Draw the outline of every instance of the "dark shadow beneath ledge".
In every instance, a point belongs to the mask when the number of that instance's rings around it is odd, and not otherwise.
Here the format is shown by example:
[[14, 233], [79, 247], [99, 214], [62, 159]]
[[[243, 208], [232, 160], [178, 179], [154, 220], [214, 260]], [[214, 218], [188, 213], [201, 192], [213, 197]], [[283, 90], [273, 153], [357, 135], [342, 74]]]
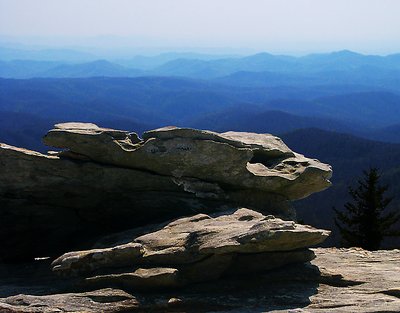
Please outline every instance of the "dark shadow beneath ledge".
[[[306, 263], [307, 264], [291, 265], [267, 273], [229, 278], [191, 285], [183, 288], [144, 293], [131, 290], [125, 290], [136, 298], [140, 304], [138, 308], [132, 309], [132, 313], [138, 311], [154, 312], [165, 312], [166, 308], [170, 312], [207, 312], [211, 311], [218, 312], [261, 312], [277, 310], [287, 310], [305, 307], [310, 304], [310, 297], [317, 293], [320, 277], [320, 272], [316, 266]], [[45, 295], [69, 292], [83, 292], [70, 286], [73, 281], [66, 281], [57, 277], [49, 269], [49, 259], [27, 264], [9, 265], [0, 265], [0, 297], [6, 297], [18, 294]]]

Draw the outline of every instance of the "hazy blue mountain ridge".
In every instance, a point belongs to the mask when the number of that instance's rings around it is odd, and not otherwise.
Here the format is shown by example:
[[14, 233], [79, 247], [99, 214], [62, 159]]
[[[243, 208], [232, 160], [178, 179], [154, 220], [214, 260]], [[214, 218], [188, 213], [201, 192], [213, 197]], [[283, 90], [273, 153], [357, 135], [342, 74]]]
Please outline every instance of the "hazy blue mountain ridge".
[[323, 54], [313, 54], [302, 57], [297, 57], [274, 55], [266, 53], [261, 53], [241, 58], [231, 58], [207, 61], [203, 60], [180, 59], [171, 61], [157, 68], [155, 72], [159, 74], [194, 77], [201, 78], [215, 78], [232, 74], [236, 72], [273, 72], [298, 74], [311, 74], [327, 72], [347, 72], [362, 69], [379, 69], [389, 71], [400, 71], [400, 60], [396, 55], [382, 56], [372, 56], [359, 54], [348, 51], [340, 51], [338, 52]]
[[197, 53], [185, 52], [170, 52], [168, 53], [163, 53], [156, 55], [151, 56], [139, 55], [126, 59], [114, 59], [113, 61], [116, 63], [126, 67], [135, 68], [143, 70], [151, 70], [164, 64], [170, 61], [180, 59], [184, 59], [209, 60], [214, 60], [216, 59], [237, 57], [239, 56], [226, 55]]
[[98, 60], [87, 63], [77, 64], [66, 64], [55, 67], [41, 73], [37, 73], [36, 77], [61, 78], [72, 78], [95, 77], [134, 77], [138, 76], [143, 75], [143, 71], [136, 69], [127, 68], [123, 66], [104, 60]]
[[5, 47], [0, 47], [0, 60], [9, 61], [18, 59], [23, 60], [45, 61], [66, 62], [79, 62], [92, 61], [97, 57], [89, 53], [71, 49], [21, 49]]
[[[22, 80], [14, 79], [0, 79], [0, 111], [33, 114], [43, 118], [71, 120], [78, 119], [131, 119], [147, 124], [180, 124], [197, 119], [204, 120], [213, 115], [223, 114], [217, 119], [222, 127], [223, 121], [227, 121], [226, 127], [233, 123], [246, 124], [246, 116], [250, 115], [248, 123], [253, 119], [263, 121], [256, 115], [269, 111], [279, 111], [296, 116], [297, 123], [293, 121], [293, 125], [298, 124], [306, 128], [305, 121], [309, 121], [309, 126], [320, 127], [330, 130], [343, 130], [358, 135], [365, 135], [392, 125], [400, 124], [400, 95], [384, 91], [353, 92], [351, 86], [342, 87], [333, 85], [309, 87], [304, 88], [287, 86], [266, 88], [258, 87], [233, 87], [209, 81], [194, 80], [185, 78], [156, 77], [120, 78], [98, 77], [94, 78], [47, 78]], [[320, 119], [331, 122], [316, 122]], [[289, 123], [283, 124], [292, 129]], [[324, 123], [330, 127], [323, 127]]]
[[280, 111], [267, 111], [259, 109], [251, 109], [244, 107], [233, 107], [218, 113], [212, 113], [196, 119], [186, 122], [188, 126], [196, 128], [213, 130], [219, 132], [230, 131], [228, 130], [262, 133], [266, 132], [276, 134], [312, 127], [335, 131], [340, 131], [352, 133], [361, 132], [361, 130], [354, 127], [350, 124], [347, 124], [338, 120], [320, 117], [308, 117], [295, 115]]
[[[26, 73], [21, 73], [21, 67], [10, 61], [9, 56], [2, 58], [0, 49], [0, 60], [8, 60], [8, 62], [0, 62], [0, 76], [12, 78], [53, 77], [92, 77], [97, 76], [116, 77], [159, 76], [177, 76], [201, 79], [216, 79], [218, 82], [236, 86], [259, 87], [267, 87], [283, 85], [303, 86], [311, 86], [329, 84], [349, 84], [400, 90], [400, 59], [399, 55], [379, 56], [372, 56], [359, 54], [349, 51], [342, 51], [325, 54], [313, 54], [302, 57], [285, 56], [262, 53], [244, 57], [226, 57], [187, 53], [172, 53], [153, 56], [138, 56], [123, 60], [101, 60], [97, 57], [84, 61], [63, 61], [51, 68], [47, 68], [42, 71], [37, 69], [38, 63], [31, 64], [25, 59]], [[14, 59], [24, 55], [16, 52]], [[29, 51], [25, 51], [25, 55], [29, 57]], [[55, 60], [54, 57], [47, 60]], [[12, 72], [15, 65], [15, 73]], [[36, 60], [33, 56], [31, 60]]]
[[132, 68], [128, 68], [121, 65], [104, 60], [98, 60], [89, 62], [81, 63], [50, 62], [46, 61], [19, 60], [15, 60], [11, 61], [0, 61], [0, 77], [7, 78], [74, 78], [97, 77], [135, 77], [144, 75], [144, 71]]
[[21, 79], [30, 78], [42, 75], [45, 72], [64, 64], [60, 62], [43, 61], [23, 60], [13, 60], [11, 61], [0, 61], [0, 77], [7, 78], [12, 78]]

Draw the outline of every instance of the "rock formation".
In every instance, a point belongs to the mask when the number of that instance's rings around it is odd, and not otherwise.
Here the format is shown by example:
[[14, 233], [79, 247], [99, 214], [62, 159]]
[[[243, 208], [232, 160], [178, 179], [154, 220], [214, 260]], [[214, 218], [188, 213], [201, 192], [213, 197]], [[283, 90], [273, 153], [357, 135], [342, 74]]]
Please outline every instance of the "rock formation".
[[95, 313], [102, 312], [106, 313], [139, 311], [139, 304], [135, 297], [121, 290], [108, 288], [108, 289], [79, 293], [69, 293], [44, 296], [24, 295], [18, 295], [7, 298], [0, 302], [0, 312], [7, 313], [43, 313], [58, 312]]
[[213, 218], [202, 213], [191, 217], [179, 219], [170, 223], [158, 230], [138, 237], [132, 240], [130, 233], [118, 235], [115, 243], [106, 248], [66, 253], [52, 263], [54, 272], [64, 275], [77, 275], [84, 277], [84, 283], [99, 286], [112, 286], [125, 287], [141, 290], [151, 288], [174, 287], [217, 279], [223, 276], [233, 276], [268, 270], [288, 264], [308, 262], [314, 258], [313, 253], [305, 248], [320, 243], [328, 236], [329, 232], [268, 216], [246, 209], [240, 209], [230, 214], [226, 214]]
[[[27, 280], [25, 266], [16, 265], [11, 274], [8, 267], [7, 274], [13, 276], [13, 280], [4, 279], [7, 275], [0, 275], [0, 302], [0, 312], [11, 313], [72, 312], [105, 312], [109, 313], [120, 312], [230, 312], [333, 313], [399, 312], [400, 304], [400, 271], [399, 266], [400, 250], [370, 252], [359, 249], [318, 248], [312, 250], [316, 257], [310, 264], [290, 265], [272, 272], [249, 274], [239, 277], [228, 277], [216, 281], [201, 283], [182, 289], [169, 289], [163, 292], [127, 292], [120, 289], [106, 288], [88, 292], [79, 291], [63, 293], [48, 294], [49, 288], [48, 276], [52, 274], [44, 271], [48, 268], [48, 263], [37, 265], [35, 269], [31, 269], [34, 279]], [[50, 276], [51, 287], [65, 280], [54, 281], [54, 277]], [[16, 272], [25, 274], [19, 279], [15, 279]], [[22, 291], [27, 294], [16, 294]], [[0, 267], [0, 274], [4, 267]]]
[[46, 155], [2, 144], [0, 146], [0, 215], [4, 226], [0, 230], [0, 236], [9, 238], [0, 248], [0, 261], [24, 260], [40, 256], [54, 256], [70, 249], [87, 248], [98, 236], [150, 223], [160, 222], [177, 217], [203, 213], [221, 212], [230, 209], [244, 207], [286, 219], [295, 219], [290, 200], [299, 199], [328, 187], [331, 170], [329, 166], [291, 151], [279, 138], [266, 134], [237, 133], [231, 132], [221, 134], [205, 131], [168, 127], [144, 133], [141, 140], [136, 134], [123, 131], [101, 128], [93, 124], [75, 123], [57, 124], [44, 138], [44, 143], [64, 150]]
[[330, 166], [291, 151], [280, 139], [272, 135], [230, 132], [222, 133], [172, 127], [162, 128], [144, 133], [141, 140], [137, 134], [124, 131], [101, 128], [94, 124], [67, 123], [56, 125], [44, 138], [45, 144], [62, 150], [45, 154], [0, 144], [0, 207], [1, 229], [0, 261], [9, 262], [0, 266], [0, 312], [167, 312], [262, 312], [398, 312], [400, 308], [399, 251], [366, 252], [362, 250], [309, 249], [325, 240], [330, 232], [296, 223], [291, 202], [327, 188], [331, 174]]
[[142, 170], [177, 179], [193, 178], [203, 181], [216, 184], [214, 193], [210, 191], [208, 197], [217, 197], [220, 185], [227, 185], [237, 189], [252, 189], [279, 194], [291, 200], [299, 199], [307, 196], [311, 193], [322, 190], [329, 186], [328, 180], [331, 174], [330, 168], [326, 165], [293, 152], [278, 138], [267, 134], [242, 133], [230, 132], [219, 134], [207, 131], [169, 127], [159, 129], [143, 133], [143, 142], [136, 134], [99, 128], [95, 125], [89, 124], [66, 123], [59, 124], [44, 137], [44, 143], [50, 146], [66, 149], [73, 153], [87, 157], [96, 162], [122, 167]]

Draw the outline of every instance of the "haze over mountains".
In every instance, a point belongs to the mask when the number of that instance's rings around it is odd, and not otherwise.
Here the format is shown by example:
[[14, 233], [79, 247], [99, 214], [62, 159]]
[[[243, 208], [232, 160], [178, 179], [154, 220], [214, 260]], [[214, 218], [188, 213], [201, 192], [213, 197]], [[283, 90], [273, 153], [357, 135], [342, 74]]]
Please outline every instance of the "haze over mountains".
[[[345, 50], [326, 54], [313, 54], [301, 57], [286, 56], [263, 53], [247, 56], [223, 56], [193, 53], [170, 53], [153, 56], [134, 56], [130, 58], [100, 59], [89, 53], [70, 50], [24, 50], [0, 48], [0, 142], [42, 151], [48, 149], [38, 140], [54, 123], [66, 121], [80, 121], [93, 122], [105, 127], [127, 129], [138, 132], [167, 125], [201, 128], [219, 131], [235, 130], [278, 134], [295, 150], [316, 157], [334, 166], [333, 188], [299, 203], [299, 207], [314, 207], [304, 215], [301, 210], [300, 217], [315, 226], [332, 228], [332, 206], [341, 207], [346, 199], [346, 186], [361, 174], [362, 169], [371, 166], [381, 166], [385, 181], [390, 182], [395, 193], [400, 193], [400, 166], [398, 162], [400, 155], [400, 54], [381, 56], [364, 55]], [[329, 213], [319, 215], [323, 210]]]

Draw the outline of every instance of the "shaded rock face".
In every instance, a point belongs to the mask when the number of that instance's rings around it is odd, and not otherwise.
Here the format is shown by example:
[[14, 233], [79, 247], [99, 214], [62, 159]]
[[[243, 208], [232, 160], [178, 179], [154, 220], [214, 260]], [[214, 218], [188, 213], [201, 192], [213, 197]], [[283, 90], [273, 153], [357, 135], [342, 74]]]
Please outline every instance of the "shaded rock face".
[[[160, 229], [132, 239], [129, 234], [120, 234], [117, 242], [106, 248], [66, 253], [58, 258], [52, 264], [54, 272], [66, 276], [81, 276], [85, 284], [100, 286], [111, 286], [130, 288], [141, 290], [151, 288], [175, 287], [215, 279], [228, 275], [236, 276], [241, 274], [264, 271], [280, 267], [287, 264], [309, 262], [315, 255], [305, 248], [320, 243], [328, 237], [329, 232], [264, 215], [251, 210], [242, 208], [232, 213], [213, 217], [203, 214], [196, 215], [192, 217], [179, 219], [166, 225]], [[120, 242], [123, 237], [127, 243]]]
[[90, 313], [103, 312], [107, 313], [120, 312], [125, 312], [138, 309], [138, 301], [131, 295], [121, 290], [109, 289], [98, 290], [90, 292], [78, 293], [68, 293], [44, 296], [18, 295], [7, 298], [0, 304], [0, 312], [7, 313], [11, 313], [15, 312], [22, 313], [64, 312], [81, 312]]
[[[21, 294], [0, 299], [0, 312], [120, 312], [124, 309], [129, 312], [263, 312], [333, 313], [399, 312], [400, 304], [400, 272], [399, 268], [400, 250], [370, 252], [360, 249], [312, 248], [315, 258], [310, 264], [291, 265], [267, 273], [247, 274], [240, 277], [227, 277], [216, 281], [199, 283], [188, 288], [150, 293], [130, 292], [108, 288], [90, 292], [60, 293], [31, 296]], [[40, 285], [47, 275], [52, 275], [46, 265], [48, 272], [39, 272], [38, 281], [27, 284], [26, 275], [19, 281], [14, 280], [13, 285], [16, 294], [20, 289], [27, 293], [37, 294], [39, 289], [45, 289]], [[0, 297], [8, 296], [11, 285], [4, 287], [4, 276], [0, 276]], [[59, 281], [65, 281], [64, 277]], [[4, 265], [0, 269], [1, 273]]]
[[169, 220], [176, 217], [204, 213], [220, 212], [239, 207], [245, 207], [286, 219], [294, 219], [295, 215], [290, 202], [328, 187], [331, 170], [329, 166], [291, 151], [279, 138], [265, 134], [238, 133], [230, 132], [221, 134], [205, 131], [170, 127], [146, 132], [141, 140], [136, 134], [124, 131], [101, 128], [93, 124], [79, 123], [57, 124], [44, 138], [44, 143], [65, 150], [45, 155], [0, 143], [0, 215], [2, 222], [0, 236], [9, 238], [0, 247], [0, 261], [24, 260], [40, 256], [54, 256], [72, 249], [86, 248], [99, 236], [141, 225]]

